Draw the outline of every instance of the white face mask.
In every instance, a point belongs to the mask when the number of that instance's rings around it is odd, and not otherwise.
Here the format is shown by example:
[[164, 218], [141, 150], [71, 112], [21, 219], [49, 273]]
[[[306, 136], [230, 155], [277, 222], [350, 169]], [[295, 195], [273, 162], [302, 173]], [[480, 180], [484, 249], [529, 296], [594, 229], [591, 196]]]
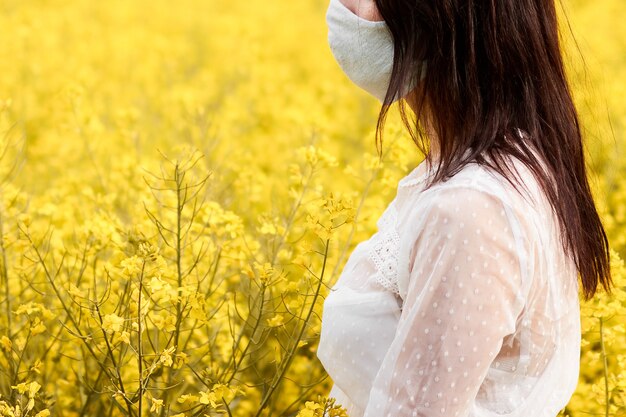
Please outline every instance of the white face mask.
[[[385, 21], [370, 21], [355, 14], [338, 0], [331, 0], [326, 15], [326, 20], [328, 27], [328, 40], [330, 48], [338, 64], [346, 74], [355, 84], [375, 97], [382, 103], [389, 87], [393, 63], [394, 51], [393, 39]], [[413, 82], [403, 88], [399, 95], [394, 96], [393, 103], [410, 92], [417, 83]], [[421, 73], [422, 80], [425, 75], [425, 61]]]

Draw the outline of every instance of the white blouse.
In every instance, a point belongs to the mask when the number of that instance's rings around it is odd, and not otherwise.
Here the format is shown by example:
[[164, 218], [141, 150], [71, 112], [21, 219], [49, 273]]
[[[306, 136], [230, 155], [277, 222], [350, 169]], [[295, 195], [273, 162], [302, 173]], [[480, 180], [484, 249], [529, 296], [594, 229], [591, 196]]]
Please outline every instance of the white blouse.
[[573, 261], [563, 250], [558, 236], [556, 218], [530, 171], [518, 160], [509, 158], [527, 188], [519, 195], [506, 179], [488, 167], [470, 163], [445, 182], [423, 191], [425, 181], [432, 173], [425, 160], [399, 182], [396, 195], [377, 222], [377, 232], [356, 246], [337, 281], [324, 301], [321, 332], [317, 355], [334, 383], [330, 395], [347, 408], [350, 417], [531, 417], [554, 417], [569, 401], [578, 383], [581, 335], [577, 271]]

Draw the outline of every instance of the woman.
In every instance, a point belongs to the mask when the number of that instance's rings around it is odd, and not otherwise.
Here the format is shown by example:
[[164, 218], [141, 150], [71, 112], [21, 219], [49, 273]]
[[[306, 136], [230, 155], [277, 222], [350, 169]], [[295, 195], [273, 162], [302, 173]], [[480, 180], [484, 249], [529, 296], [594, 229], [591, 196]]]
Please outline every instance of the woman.
[[[578, 383], [580, 342], [579, 273], [586, 301], [593, 296], [600, 282], [609, 293], [611, 289], [608, 240], [595, 207], [586, 175], [582, 141], [575, 109], [563, 69], [554, 0], [331, 0], [326, 16], [332, 53], [348, 77], [383, 103], [377, 126], [378, 144], [388, 106], [399, 100], [401, 114], [411, 136], [426, 158], [398, 184], [397, 194], [377, 223], [378, 231], [354, 250], [324, 304], [318, 356], [334, 382], [330, 395], [346, 406], [351, 417], [467, 416], [554, 417], [568, 402]], [[409, 122], [403, 106], [408, 103], [416, 117]]]

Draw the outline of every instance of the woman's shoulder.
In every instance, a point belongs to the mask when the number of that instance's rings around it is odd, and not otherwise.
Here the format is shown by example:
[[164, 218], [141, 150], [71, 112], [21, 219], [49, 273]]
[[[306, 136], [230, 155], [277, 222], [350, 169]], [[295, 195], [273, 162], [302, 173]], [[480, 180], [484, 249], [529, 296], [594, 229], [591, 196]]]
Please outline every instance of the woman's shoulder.
[[542, 228], [550, 226], [545, 217], [550, 214], [550, 209], [530, 171], [520, 162], [513, 162], [515, 175], [519, 181], [501, 174], [488, 165], [471, 162], [461, 168], [457, 173], [445, 180], [436, 183], [422, 191], [407, 218], [407, 237], [413, 241], [425, 232], [441, 227], [437, 220], [445, 221], [447, 227], [453, 227], [480, 229], [482, 233], [492, 234], [500, 239], [506, 229], [510, 231], [509, 237], [526, 253], [530, 253], [534, 247]]
[[438, 182], [425, 189], [420, 195], [421, 203], [436, 202], [438, 206], [454, 205], [468, 209], [473, 206], [484, 205], [490, 201], [496, 201], [514, 211], [528, 215], [540, 215], [543, 202], [537, 181], [528, 168], [519, 160], [512, 158], [505, 158], [506, 163], [509, 168], [509, 172], [501, 173], [489, 164], [471, 161], [463, 166], [458, 172], [446, 179]]
[[[446, 241], [456, 248], [474, 247], [502, 253], [509, 252], [511, 257], [519, 260], [522, 287], [525, 293], [530, 284], [530, 271], [529, 256], [534, 250], [538, 223], [534, 215], [539, 211], [533, 206], [532, 198], [527, 201], [508, 180], [489, 166], [476, 163], [469, 163], [447, 180], [438, 182], [423, 190], [418, 197], [419, 201], [413, 207], [404, 229], [403, 253], [407, 254], [433, 250], [432, 246], [443, 245]], [[532, 180], [528, 178], [529, 173], [519, 168], [519, 175], [523, 186], [527, 186], [531, 198], [533, 194]]]

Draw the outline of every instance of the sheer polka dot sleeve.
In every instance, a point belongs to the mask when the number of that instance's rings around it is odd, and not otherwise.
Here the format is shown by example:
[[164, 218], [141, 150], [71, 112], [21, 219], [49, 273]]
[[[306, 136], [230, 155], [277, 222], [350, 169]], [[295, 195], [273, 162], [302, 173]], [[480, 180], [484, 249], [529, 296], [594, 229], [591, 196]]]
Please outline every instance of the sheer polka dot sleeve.
[[407, 290], [397, 330], [391, 345], [374, 380], [364, 417], [432, 417], [436, 416], [463, 417], [470, 415], [475, 397], [493, 361], [502, 346], [505, 336], [515, 332], [517, 319], [523, 307], [522, 275], [524, 270], [519, 253], [520, 246], [512, 229], [512, 211], [497, 196], [465, 185], [430, 190], [426, 208], [415, 215], [420, 217], [413, 235]]

